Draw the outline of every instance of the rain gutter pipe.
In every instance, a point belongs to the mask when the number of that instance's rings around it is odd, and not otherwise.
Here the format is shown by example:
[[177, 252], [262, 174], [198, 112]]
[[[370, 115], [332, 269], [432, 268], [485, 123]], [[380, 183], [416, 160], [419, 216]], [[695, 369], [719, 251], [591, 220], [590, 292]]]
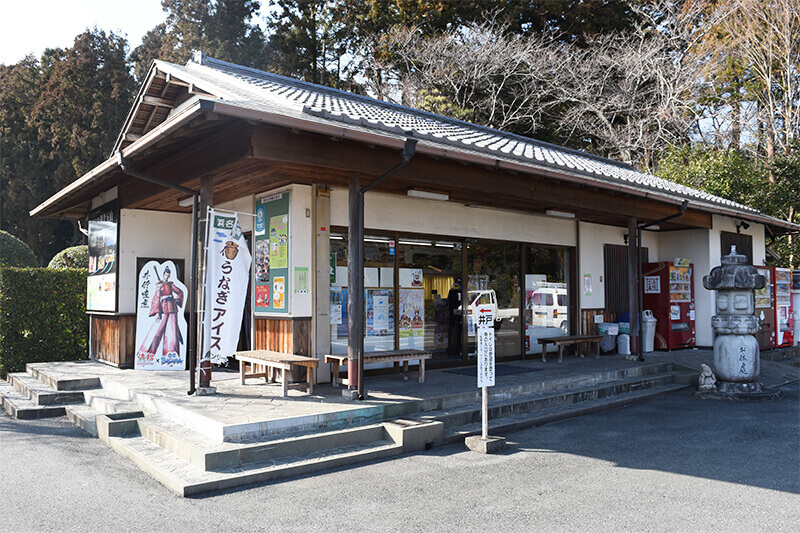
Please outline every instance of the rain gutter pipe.
[[198, 267], [197, 256], [198, 228], [198, 219], [197, 219], [199, 192], [134, 170], [130, 166], [130, 161], [123, 156], [121, 151], [117, 151], [117, 160], [119, 167], [126, 175], [171, 189], [179, 191], [192, 196], [192, 232], [191, 275], [189, 296], [190, 316], [190, 330], [188, 347], [190, 369], [190, 389], [186, 394], [191, 395], [196, 392], [195, 372], [197, 363], [197, 312], [196, 305], [197, 283], [197, 271]]
[[678, 208], [678, 212], [676, 213], [648, 223], [637, 226], [637, 287], [638, 295], [637, 299], [638, 305], [638, 360], [644, 362], [643, 347], [643, 322], [642, 318], [643, 310], [643, 306], [641, 286], [642, 268], [641, 266], [642, 230], [662, 223], [673, 219], [682, 216], [688, 205], [688, 200], [684, 200]]
[[[357, 190], [358, 213], [354, 213], [352, 207], [350, 217], [351, 233], [350, 240], [352, 245], [354, 240], [358, 240], [359, 260], [355, 263], [359, 265], [363, 263], [364, 212], [364, 203], [365, 193], [372, 189], [393, 175], [407, 165], [416, 152], [417, 139], [406, 138], [401, 158], [401, 162], [368, 184]], [[358, 400], [366, 399], [364, 385], [363, 314], [363, 304], [358, 315], [361, 327], [357, 328], [360, 332], [361, 339], [357, 341], [359, 346], [358, 353]], [[361, 279], [360, 288], [354, 287], [358, 294], [363, 294], [363, 266], [355, 277]], [[354, 259], [350, 257], [351, 264]], [[352, 228], [355, 222], [356, 228]], [[349, 339], [351, 342], [356, 339]]]

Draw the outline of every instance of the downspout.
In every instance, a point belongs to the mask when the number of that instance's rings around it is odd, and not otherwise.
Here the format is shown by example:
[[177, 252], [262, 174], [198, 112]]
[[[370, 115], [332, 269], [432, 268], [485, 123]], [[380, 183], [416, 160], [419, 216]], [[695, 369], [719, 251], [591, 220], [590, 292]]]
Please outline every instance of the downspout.
[[[363, 242], [364, 232], [364, 205], [365, 193], [384, 181], [406, 166], [415, 153], [417, 140], [407, 137], [401, 157], [401, 162], [368, 184], [358, 189], [355, 210], [351, 206], [351, 223], [355, 220], [360, 227], [356, 228], [358, 238]], [[349, 343], [356, 342], [358, 359], [357, 373], [358, 377], [358, 400], [366, 399], [364, 384], [364, 363], [363, 344], [364, 322], [363, 304], [352, 319], [358, 320], [361, 326], [356, 328], [360, 333], [361, 339], [348, 338]], [[355, 275], [360, 281], [360, 287], [353, 287], [353, 291], [358, 290], [358, 294], [363, 294], [363, 267]], [[363, 264], [363, 244], [359, 248], [361, 255], [357, 264]], [[351, 194], [350, 199], [352, 202], [355, 195]], [[352, 375], [348, 368], [348, 376]], [[352, 256], [349, 263], [353, 263]]]
[[688, 200], [684, 200], [678, 208], [678, 213], [664, 217], [655, 221], [637, 226], [637, 270], [638, 312], [639, 317], [638, 326], [639, 341], [638, 346], [638, 360], [644, 362], [643, 347], [643, 319], [642, 321], [643, 308], [641, 278], [642, 274], [641, 265], [641, 246], [642, 230], [676, 218], [682, 216], [688, 205]]
[[130, 168], [130, 161], [124, 158], [121, 151], [117, 151], [117, 160], [119, 167], [126, 175], [171, 189], [179, 191], [192, 196], [192, 238], [191, 273], [189, 297], [190, 315], [190, 330], [188, 347], [189, 357], [190, 390], [186, 393], [190, 395], [196, 392], [195, 374], [197, 359], [197, 312], [196, 305], [197, 283], [197, 256], [198, 224], [197, 217], [199, 193], [191, 189], [170, 183], [161, 179], [141, 173]]

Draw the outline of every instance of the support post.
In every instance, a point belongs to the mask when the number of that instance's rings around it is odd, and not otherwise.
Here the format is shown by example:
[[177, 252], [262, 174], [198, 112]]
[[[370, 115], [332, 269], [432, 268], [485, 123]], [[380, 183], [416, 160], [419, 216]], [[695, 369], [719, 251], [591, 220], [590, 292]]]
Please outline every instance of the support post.
[[360, 178], [353, 174], [350, 178], [349, 191], [348, 261], [348, 368], [349, 388], [359, 387], [359, 396], [363, 396], [363, 361], [364, 339], [364, 304], [363, 249], [364, 228], [363, 211], [364, 197], [360, 185]]
[[[200, 239], [200, 258], [203, 275], [201, 279], [205, 279], [207, 264], [205, 251], [208, 243], [206, 241], [208, 230], [208, 208], [213, 206], [213, 176], [205, 176], [200, 179], [200, 211], [202, 218], [200, 222], [200, 229], [199, 233]], [[200, 354], [199, 383], [199, 388], [207, 388], [211, 387], [212, 372], [212, 365], [210, 359], [204, 354]], [[208, 347], [204, 345], [203, 350], [207, 353]], [[203, 327], [198, 330], [204, 332]], [[205, 298], [209, 298], [208, 293]], [[204, 321], [208, 318], [204, 316]]]
[[638, 231], [637, 220], [634, 216], [628, 219], [628, 303], [630, 330], [630, 341], [631, 354], [638, 353], [638, 345], [640, 340], [638, 334], [639, 310], [639, 281], [638, 277], [640, 257], [639, 258]]

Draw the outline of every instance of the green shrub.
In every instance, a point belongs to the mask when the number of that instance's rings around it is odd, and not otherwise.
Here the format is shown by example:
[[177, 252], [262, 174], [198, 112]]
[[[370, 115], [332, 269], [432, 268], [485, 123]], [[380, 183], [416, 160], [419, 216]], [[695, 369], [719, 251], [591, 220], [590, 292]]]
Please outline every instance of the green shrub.
[[26, 363], [36, 362], [81, 360], [88, 358], [88, 318], [86, 314], [86, 269], [0, 268], [0, 378], [4, 378], [9, 372], [24, 371]]
[[85, 269], [88, 265], [88, 245], [82, 245], [67, 248], [55, 255], [48, 265], [48, 268], [74, 268]]
[[0, 267], [17, 267], [22, 268], [38, 266], [38, 262], [33, 252], [29, 246], [16, 237], [5, 231], [0, 230]]

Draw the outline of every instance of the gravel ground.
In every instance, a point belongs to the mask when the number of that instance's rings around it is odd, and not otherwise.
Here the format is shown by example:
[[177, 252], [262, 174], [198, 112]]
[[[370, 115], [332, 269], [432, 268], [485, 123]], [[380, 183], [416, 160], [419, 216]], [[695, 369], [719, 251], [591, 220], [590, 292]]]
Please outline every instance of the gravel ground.
[[777, 402], [743, 403], [696, 400], [686, 390], [650, 402], [506, 435], [510, 445], [503, 454], [486, 456], [466, 451], [463, 446], [447, 446], [423, 453], [196, 499], [181, 499], [100, 442], [61, 419], [18, 421], [0, 414], [0, 530], [9, 532], [70, 531], [226, 531], [581, 531], [674, 531], [679, 532], [800, 531], [800, 389], [796, 383], [784, 387], [785, 397]]

